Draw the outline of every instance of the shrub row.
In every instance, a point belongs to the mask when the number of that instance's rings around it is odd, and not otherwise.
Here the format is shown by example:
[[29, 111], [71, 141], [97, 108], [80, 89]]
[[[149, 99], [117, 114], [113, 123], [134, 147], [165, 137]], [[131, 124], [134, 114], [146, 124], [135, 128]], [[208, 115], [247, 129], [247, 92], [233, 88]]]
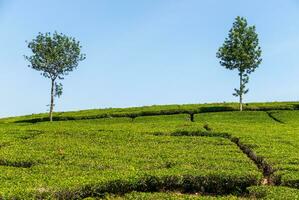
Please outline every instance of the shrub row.
[[118, 180], [107, 182], [106, 184], [92, 185], [87, 185], [81, 188], [70, 190], [65, 190], [56, 192], [53, 194], [54, 198], [61, 199], [79, 199], [87, 197], [102, 197], [106, 194], [116, 194], [120, 195], [134, 191], [141, 192], [178, 191], [182, 193], [190, 193], [213, 194], [218, 195], [235, 194], [239, 195], [247, 192], [246, 188], [253, 185], [257, 185], [259, 181], [257, 177], [251, 176], [243, 177], [214, 175], [200, 176], [196, 176], [186, 175], [184, 176], [168, 176], [164, 177], [146, 176], [136, 181]]
[[223, 132], [219, 132], [203, 131], [198, 130], [192, 131], [182, 130], [178, 130], [173, 132], [169, 135], [176, 136], [200, 136], [215, 137], [230, 138], [231, 136], [230, 134]]
[[0, 166], [6, 166], [15, 167], [24, 168], [28, 168], [32, 167], [34, 163], [29, 161], [12, 161], [1, 159], [0, 160]]
[[59, 191], [43, 190], [37, 190], [37, 191], [25, 194], [25, 193], [14, 194], [14, 196], [6, 197], [0, 196], [0, 199], [50, 199], [73, 200], [81, 199], [89, 197], [98, 197], [103, 198], [112, 194], [119, 195], [123, 195], [134, 191], [139, 192], [167, 192], [171, 191], [190, 194], [197, 193], [204, 195], [244, 195], [248, 194], [247, 188], [258, 184], [258, 178], [254, 176], [239, 177], [237, 176], [224, 176], [218, 175], [198, 176], [185, 175], [183, 176], [167, 176], [163, 177], [145, 176], [141, 179], [128, 181], [129, 180], [116, 180], [103, 183], [82, 186], [70, 189], [64, 189]]
[[[53, 118], [54, 121], [80, 120], [96, 119], [116, 117], [126, 117], [134, 119], [134, 118], [144, 116], [165, 115], [186, 114], [190, 114], [191, 118], [195, 114], [202, 113], [215, 112], [238, 111], [238, 104], [195, 104], [193, 105], [189, 105], [157, 106], [152, 106], [136, 108], [112, 109], [103, 109], [82, 111], [74, 112], [56, 113]], [[282, 103], [248, 104], [244, 105], [244, 110], [249, 111], [260, 111], [283, 110], [295, 110], [299, 109], [299, 103], [285, 102], [287, 103]], [[21, 117], [15, 121], [21, 123], [25, 122], [32, 123], [40, 122], [49, 121], [48, 117], [45, 113], [40, 115], [36, 115]]]

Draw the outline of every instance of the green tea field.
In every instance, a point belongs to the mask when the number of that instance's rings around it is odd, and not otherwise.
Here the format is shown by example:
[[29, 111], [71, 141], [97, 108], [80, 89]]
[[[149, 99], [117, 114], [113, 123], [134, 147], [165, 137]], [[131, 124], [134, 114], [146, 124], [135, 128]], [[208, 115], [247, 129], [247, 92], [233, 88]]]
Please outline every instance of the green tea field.
[[47, 114], [40, 114], [0, 119], [0, 199], [152, 199], [299, 199], [299, 102], [287, 102], [283, 103], [261, 103], [247, 104], [242, 112], [238, 112], [238, 103], [155, 106], [134, 108], [86, 110], [74, 112], [54, 113], [54, 122], [47, 122]]

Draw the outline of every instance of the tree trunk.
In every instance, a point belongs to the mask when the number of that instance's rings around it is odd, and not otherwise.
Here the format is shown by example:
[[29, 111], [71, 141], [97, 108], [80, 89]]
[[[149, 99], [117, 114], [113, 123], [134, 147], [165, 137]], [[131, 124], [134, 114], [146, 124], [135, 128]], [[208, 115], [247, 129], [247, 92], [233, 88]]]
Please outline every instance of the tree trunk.
[[52, 123], [53, 120], [53, 115], [54, 101], [54, 86], [55, 80], [52, 79], [51, 82], [51, 96], [50, 105], [49, 118]]
[[243, 77], [243, 75], [244, 74], [240, 73], [240, 89], [239, 93], [240, 91], [239, 98], [239, 107], [240, 111], [243, 111], [243, 84], [242, 86], [243, 82], [243, 79], [242, 81]]
[[243, 101], [242, 103], [243, 99], [242, 94], [241, 93], [240, 98], [239, 102], [240, 100], [239, 104], [241, 105], [239, 105], [240, 109], [240, 111], [243, 111]]

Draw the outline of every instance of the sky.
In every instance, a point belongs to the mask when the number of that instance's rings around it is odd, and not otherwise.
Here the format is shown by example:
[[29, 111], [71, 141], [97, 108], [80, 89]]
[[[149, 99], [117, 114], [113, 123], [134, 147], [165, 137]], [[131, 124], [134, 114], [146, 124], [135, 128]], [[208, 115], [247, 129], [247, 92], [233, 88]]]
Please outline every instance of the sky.
[[238, 71], [230, 71], [220, 65], [215, 54], [226, 38], [234, 20], [238, 16], [246, 17], [250, 25], [256, 25], [262, 51], [263, 62], [257, 70], [250, 75], [249, 92], [245, 97], [245, 102], [286, 101], [299, 101], [299, 0], [228, 0], [224, 1], [214, 0], [96, 0], [42, 0], [0, 0], [0, 83], [1, 87], [0, 110], [0, 117], [47, 112], [50, 99], [50, 80], [40, 75], [40, 73], [28, 67], [28, 62], [24, 59], [24, 55], [31, 55], [25, 41], [30, 41], [40, 32], [52, 32], [57, 31], [76, 38], [82, 45], [82, 52], [86, 54], [86, 60], [80, 63], [77, 69], [69, 74], [63, 81], [64, 89], [63, 94], [56, 102], [55, 111], [62, 111], [114, 107], [125, 107], [162, 104], [175, 104], [225, 102], [239, 101], [232, 95], [234, 87], [238, 87]]

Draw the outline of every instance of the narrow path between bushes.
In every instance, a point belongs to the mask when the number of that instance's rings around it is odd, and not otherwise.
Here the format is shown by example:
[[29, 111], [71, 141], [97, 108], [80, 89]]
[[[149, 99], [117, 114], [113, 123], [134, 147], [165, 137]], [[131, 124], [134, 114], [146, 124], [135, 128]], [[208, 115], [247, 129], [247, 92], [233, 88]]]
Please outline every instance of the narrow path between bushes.
[[267, 115], [273, 120], [278, 123], [284, 124], [284, 122], [277, 118], [273, 115], [273, 112], [267, 111], [266, 111]]
[[245, 144], [240, 141], [240, 138], [232, 136], [231, 134], [227, 133], [222, 133], [212, 132], [210, 127], [208, 125], [204, 125], [203, 129], [204, 128], [207, 132], [176, 132], [170, 135], [177, 136], [200, 136], [217, 137], [221, 137], [227, 139], [229, 139], [232, 143], [236, 144], [239, 149], [251, 160], [253, 161], [258, 168], [262, 171], [263, 177], [262, 181], [261, 182], [262, 185], [277, 185], [280, 181], [277, 177], [273, 176], [275, 171], [271, 165], [262, 157], [261, 156], [257, 156], [252, 149]]
[[247, 157], [253, 161], [259, 169], [261, 169], [263, 174], [263, 178], [261, 182], [262, 185], [276, 185], [277, 180], [275, 179], [274, 174], [274, 170], [272, 166], [266, 162], [266, 161], [263, 157], [257, 156], [254, 152], [254, 151], [244, 144], [240, 142], [240, 139], [236, 137], [229, 137], [230, 141], [236, 144], [243, 153], [247, 155]]
[[272, 166], [266, 162], [266, 161], [263, 157], [257, 156], [251, 148], [244, 144], [239, 140], [241, 139], [237, 137], [233, 137], [231, 134], [225, 133], [227, 134], [221, 133], [213, 133], [211, 127], [207, 124], [206, 124], [202, 127], [210, 134], [207, 134], [207, 136], [214, 137], [218, 134], [219, 134], [218, 137], [221, 137], [229, 139], [232, 142], [237, 145], [240, 150], [251, 160], [252, 160], [259, 169], [262, 170], [263, 175], [263, 179], [261, 182], [262, 185], [276, 185], [278, 181], [274, 176], [274, 170]]

